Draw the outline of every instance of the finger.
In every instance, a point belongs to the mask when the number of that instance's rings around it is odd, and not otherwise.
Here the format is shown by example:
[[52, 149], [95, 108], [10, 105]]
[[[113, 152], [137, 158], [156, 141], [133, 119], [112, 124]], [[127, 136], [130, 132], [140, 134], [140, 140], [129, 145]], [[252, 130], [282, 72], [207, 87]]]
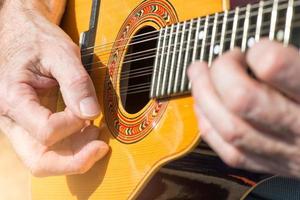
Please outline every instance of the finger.
[[[103, 141], [97, 140], [99, 133], [99, 129], [95, 127], [90, 126], [82, 132], [78, 133], [73, 136], [67, 141], [63, 143], [58, 146], [54, 146], [51, 150], [43, 154], [36, 164], [36, 176], [62, 175], [81, 174], [87, 172], [96, 162], [104, 157], [107, 153], [109, 149], [107, 145]], [[65, 144], [69, 142], [71, 144]]]
[[90, 169], [93, 164], [104, 156], [108, 151], [108, 147], [104, 142], [97, 140], [99, 131], [96, 127], [88, 127], [83, 131], [76, 134], [49, 149], [35, 141], [36, 140], [27, 133], [24, 129], [9, 119], [4, 117], [0, 117], [0, 126], [9, 132], [8, 136], [14, 148], [24, 163], [31, 171], [36, 176], [46, 176], [63, 175], [83, 173]]
[[53, 113], [45, 107], [41, 106], [39, 101], [34, 90], [30, 86], [26, 85], [20, 86], [15, 86], [11, 93], [11, 98], [9, 101], [9, 109], [8, 116], [12, 119], [18, 124], [28, 131], [34, 137], [40, 142], [45, 145], [50, 146], [62, 139], [80, 130], [84, 127], [84, 120], [80, 119], [75, 115], [69, 109], [65, 109], [63, 112]]
[[267, 137], [254, 129], [242, 120], [232, 113], [227, 110], [225, 106], [220, 100], [212, 84], [209, 72], [206, 64], [195, 64], [191, 66], [189, 72], [192, 83], [192, 92], [196, 102], [201, 110], [205, 115], [215, 129], [225, 141], [241, 150], [250, 152], [251, 151], [259, 154], [263, 153], [263, 154], [272, 156], [276, 155], [286, 155], [287, 151], [285, 149], [287, 145], [279, 142]]
[[63, 98], [67, 107], [71, 110], [79, 117], [86, 119], [93, 119], [99, 115], [100, 110], [95, 90], [93, 83], [88, 74], [85, 70], [81, 62], [78, 51], [78, 47], [74, 47], [74, 45], [71, 45], [70, 49], [64, 57], [54, 56], [55, 60], [48, 60], [44, 61], [43, 65], [49, 66], [51, 74], [59, 83], [61, 90]]
[[263, 40], [256, 44], [248, 51], [247, 56], [247, 61], [257, 78], [275, 87], [285, 94], [299, 101], [300, 101], [300, 83], [298, 75], [300, 74], [300, 60], [299, 53], [297, 49], [293, 47], [284, 47], [281, 43], [272, 42], [268, 40]]
[[219, 135], [206, 118], [197, 108], [196, 111], [197, 116], [200, 120], [200, 126], [202, 138], [206, 141], [209, 145], [220, 157], [226, 164], [232, 167], [236, 168], [240, 168], [253, 170], [261, 172], [270, 172], [272, 166], [273, 171], [274, 171], [273, 167], [273, 163], [266, 159], [262, 159], [260, 155], [256, 155], [242, 151], [233, 146], [228, 143]]
[[26, 77], [19, 78], [22, 80], [28, 80], [28, 84], [32, 86], [33, 88], [38, 89], [47, 89], [52, 88], [58, 85], [57, 81], [52, 78], [44, 76], [41, 75], [40, 72], [27, 70], [28, 71], [23, 71], [18, 73], [21, 74]]
[[[290, 163], [288, 162], [291, 157], [287, 158], [278, 156], [273, 157], [267, 156], [260, 154], [256, 154], [252, 152], [242, 151], [225, 141], [215, 129], [214, 129], [209, 121], [196, 105], [195, 107], [195, 111], [198, 118], [201, 132], [201, 136], [209, 145], [220, 157], [226, 164], [232, 167], [256, 171], [261, 172], [278, 174], [286, 176], [294, 175], [295, 171]], [[279, 166], [278, 163], [282, 163]]]
[[300, 117], [298, 113], [300, 113], [300, 108], [293, 102], [276, 91], [266, 86], [262, 83], [256, 81], [249, 77], [245, 69], [245, 58], [241, 51], [231, 51], [215, 62], [211, 71], [212, 81], [221, 99], [229, 109], [261, 130], [266, 131], [271, 131], [270, 136], [273, 136], [290, 141], [294, 138], [291, 133], [297, 134], [299, 132], [300, 124]]
[[241, 152], [236, 148], [230, 145], [226, 142], [217, 134], [215, 129], [212, 127], [210, 123], [201, 112], [198, 108], [196, 112], [196, 113], [199, 120], [199, 127], [201, 132], [201, 136], [210, 146], [223, 160], [225, 163], [233, 167], [242, 167], [242, 166], [244, 162], [245, 158]]

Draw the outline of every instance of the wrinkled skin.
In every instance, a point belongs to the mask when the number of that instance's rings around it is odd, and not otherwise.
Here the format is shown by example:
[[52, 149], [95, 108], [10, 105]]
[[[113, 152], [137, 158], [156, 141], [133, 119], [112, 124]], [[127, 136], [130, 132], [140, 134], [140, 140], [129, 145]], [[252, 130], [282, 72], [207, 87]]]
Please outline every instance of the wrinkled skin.
[[[1, 42], [0, 57], [0, 128], [8, 137], [19, 156], [35, 176], [42, 176], [72, 174], [83, 173], [92, 167], [94, 163], [103, 157], [108, 152], [108, 146], [103, 142], [98, 140], [99, 129], [89, 124], [89, 120], [96, 118], [99, 114], [100, 110], [92, 81], [85, 70], [81, 63], [79, 49], [65, 33], [54, 23], [59, 21], [57, 16], [45, 11], [45, 6], [53, 6], [49, 0], [47, 5], [43, 1], [25, 0], [6, 1], [1, 10], [0, 17], [1, 28], [0, 33]], [[64, 111], [55, 112], [59, 88], [62, 94], [66, 107]]]
[[[195, 108], [203, 138], [221, 157], [230, 166], [283, 175], [290, 176], [300, 177], [300, 81], [299, 77], [300, 73], [300, 59], [298, 50], [292, 47], [285, 47], [281, 44], [267, 40], [263, 40], [256, 44], [244, 55], [239, 49], [235, 49], [216, 59], [209, 70], [206, 63], [197, 62], [192, 65], [189, 70], [189, 76], [192, 82], [192, 92], [195, 99]], [[254, 78], [246, 73], [248, 66], [254, 74]]]

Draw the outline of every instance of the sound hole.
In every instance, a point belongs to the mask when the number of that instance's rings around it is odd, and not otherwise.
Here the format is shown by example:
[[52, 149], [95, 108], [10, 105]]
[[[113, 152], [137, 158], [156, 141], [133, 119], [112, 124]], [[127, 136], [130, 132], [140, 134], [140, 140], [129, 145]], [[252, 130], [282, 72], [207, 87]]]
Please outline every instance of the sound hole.
[[147, 26], [137, 32], [130, 42], [125, 56], [121, 72], [120, 81], [120, 95], [123, 107], [128, 113], [133, 114], [138, 112], [146, 106], [149, 101], [149, 96], [154, 63], [155, 59], [158, 34], [153, 27]]

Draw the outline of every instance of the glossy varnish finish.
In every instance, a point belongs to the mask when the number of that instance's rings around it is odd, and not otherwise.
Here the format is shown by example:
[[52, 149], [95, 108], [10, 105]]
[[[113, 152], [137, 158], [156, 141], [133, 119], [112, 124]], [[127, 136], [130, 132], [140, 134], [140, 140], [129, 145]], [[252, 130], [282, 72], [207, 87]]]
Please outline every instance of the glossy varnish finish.
[[[132, 144], [125, 144], [116, 139], [110, 132], [108, 128], [106, 119], [102, 116], [94, 122], [101, 128], [101, 139], [107, 142], [111, 147], [111, 152], [105, 159], [99, 162], [87, 173], [83, 175], [37, 179], [32, 178], [32, 198], [37, 200], [48, 199], [78, 199], [82, 200], [87, 199], [127, 199], [135, 197], [147, 182], [154, 172], [158, 170], [161, 165], [188, 152], [198, 142], [199, 137], [196, 120], [193, 111], [193, 100], [189, 97], [169, 101], [164, 103], [165, 109], [162, 116], [157, 122], [149, 134], [143, 139]], [[146, 2], [151, 2], [152, 0], [145, 1], [131, 0], [102, 0], [101, 5], [100, 17], [98, 31], [96, 41], [96, 45], [106, 44], [115, 41], [120, 29], [132, 11], [139, 5]], [[64, 20], [63, 27], [76, 43], [79, 39], [79, 34], [88, 29], [91, 5], [91, 0], [70, 0], [68, 4], [67, 12]], [[180, 21], [215, 12], [221, 11], [223, 6], [222, 1], [200, 0], [187, 1], [177, 0], [169, 0], [175, 10]], [[95, 83], [96, 89], [103, 109], [107, 102], [103, 101], [105, 75], [109, 72], [104, 68], [100, 70], [94, 70], [91, 75]], [[97, 59], [106, 65], [110, 55], [105, 55], [98, 53]], [[139, 114], [143, 115], [143, 111], [156, 102], [150, 101], [144, 109]], [[131, 118], [132, 114], [127, 114], [123, 111], [125, 117]], [[121, 107], [120, 101], [117, 106]], [[137, 29], [143, 26], [142, 23]], [[93, 67], [96, 69], [99, 65]]]

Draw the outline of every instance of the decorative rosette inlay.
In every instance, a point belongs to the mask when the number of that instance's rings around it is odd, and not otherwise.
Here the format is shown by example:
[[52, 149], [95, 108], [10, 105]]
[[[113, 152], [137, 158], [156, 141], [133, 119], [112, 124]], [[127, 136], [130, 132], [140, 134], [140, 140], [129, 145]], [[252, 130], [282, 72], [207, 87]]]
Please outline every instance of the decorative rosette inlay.
[[126, 52], [126, 48], [135, 32], [144, 24], [149, 24], [149, 22], [154, 24], [158, 27], [163, 27], [178, 22], [178, 19], [175, 10], [169, 2], [165, 0], [147, 0], [142, 3], [135, 9], [133, 11], [126, 20], [120, 30], [115, 41], [108, 64], [108, 74], [105, 81], [104, 103], [105, 115], [107, 125], [114, 137], [120, 141], [120, 142], [129, 144], [137, 142], [146, 137], [159, 121], [168, 103], [160, 103], [152, 100], [142, 111], [137, 114], [133, 115], [127, 113], [121, 108], [122, 104], [120, 102], [118, 89], [120, 80], [120, 73], [124, 56]]

